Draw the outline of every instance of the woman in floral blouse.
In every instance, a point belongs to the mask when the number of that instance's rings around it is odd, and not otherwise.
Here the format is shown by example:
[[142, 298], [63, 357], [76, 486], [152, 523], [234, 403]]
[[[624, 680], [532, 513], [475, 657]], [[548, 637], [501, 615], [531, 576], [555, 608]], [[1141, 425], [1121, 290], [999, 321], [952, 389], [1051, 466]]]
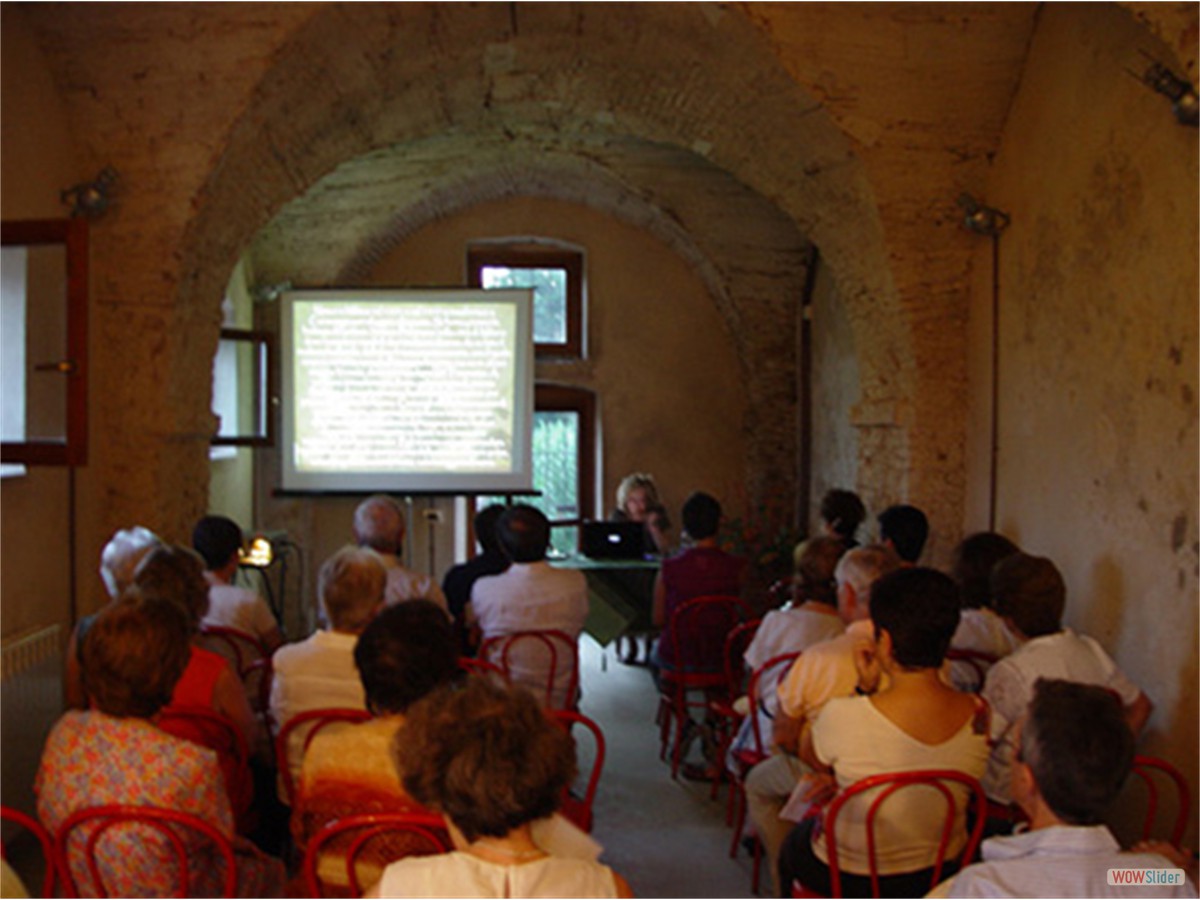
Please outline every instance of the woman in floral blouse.
[[[283, 865], [234, 835], [233, 819], [215, 752], [161, 732], [152, 719], [167, 702], [189, 659], [188, 630], [180, 612], [168, 603], [144, 600], [134, 587], [98, 617], [83, 648], [83, 681], [92, 705], [88, 711], [70, 710], [58, 721], [47, 740], [35, 786], [40, 820], [53, 832], [77, 810], [107, 804], [147, 805], [187, 812], [206, 820], [232, 840], [237, 854], [239, 897], [278, 896], [283, 883]], [[164, 839], [139, 826], [132, 825], [113, 828], [95, 850], [109, 895], [136, 897], [171, 896], [178, 882], [174, 858]], [[224, 873], [218, 854], [204, 839], [179, 829], [188, 851], [191, 896], [219, 896]], [[84, 859], [87, 826], [76, 831], [68, 854], [72, 872], [83, 896], [97, 896], [98, 886], [91, 883]]]

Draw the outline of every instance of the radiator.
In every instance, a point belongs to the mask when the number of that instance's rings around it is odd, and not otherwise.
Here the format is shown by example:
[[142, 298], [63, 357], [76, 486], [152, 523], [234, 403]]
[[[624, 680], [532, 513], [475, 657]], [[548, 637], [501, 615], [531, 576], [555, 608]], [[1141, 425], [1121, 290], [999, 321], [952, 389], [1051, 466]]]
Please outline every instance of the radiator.
[[0, 756], [0, 799], [5, 804], [32, 813], [35, 807], [33, 784], [46, 736], [62, 711], [63, 642], [61, 626], [54, 625], [5, 640], [0, 646], [0, 736], [4, 749]]

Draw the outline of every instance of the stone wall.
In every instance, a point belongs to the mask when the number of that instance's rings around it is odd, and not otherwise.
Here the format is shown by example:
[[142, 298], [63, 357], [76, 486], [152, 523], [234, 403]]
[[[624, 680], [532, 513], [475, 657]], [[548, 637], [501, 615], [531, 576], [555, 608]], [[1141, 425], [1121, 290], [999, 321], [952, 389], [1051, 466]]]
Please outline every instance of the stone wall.
[[[1123, 9], [1050, 4], [1044, 9], [988, 189], [988, 202], [1010, 213], [1013, 223], [1000, 241], [1000, 367], [998, 527], [1030, 552], [1054, 559], [1067, 579], [1067, 624], [1098, 639], [1157, 705], [1142, 749], [1174, 760], [1197, 783], [1198, 463], [1197, 420], [1198, 267], [1197, 130], [1176, 124], [1167, 103], [1123, 71], [1144, 63], [1140, 50], [1171, 62], [1171, 50], [1148, 37]], [[984, 526], [987, 459], [982, 441], [970, 468], [972, 528]], [[989, 279], [979, 278], [974, 310], [987, 319], [991, 301]], [[981, 239], [977, 261], [981, 272], [991, 272], [990, 242]], [[968, 351], [982, 361], [990, 356], [990, 346], [978, 338]], [[987, 408], [987, 374], [982, 371], [976, 406]]]

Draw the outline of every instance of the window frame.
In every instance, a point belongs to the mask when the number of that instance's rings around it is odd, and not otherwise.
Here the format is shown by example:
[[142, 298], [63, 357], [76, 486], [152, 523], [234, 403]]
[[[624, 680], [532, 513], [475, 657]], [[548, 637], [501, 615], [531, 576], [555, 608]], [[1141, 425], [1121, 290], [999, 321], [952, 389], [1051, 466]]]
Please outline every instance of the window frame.
[[250, 344], [255, 350], [256, 358], [261, 356], [264, 364], [257, 368], [251, 384], [238, 385], [239, 402], [248, 397], [255, 405], [264, 430], [260, 433], [237, 434], [228, 436], [214, 435], [210, 440], [210, 446], [272, 448], [276, 443], [275, 414], [277, 390], [275, 335], [269, 331], [229, 328], [221, 328], [219, 341]]
[[[543, 412], [576, 412], [579, 420], [577, 473], [578, 485], [578, 516], [570, 519], [550, 519], [551, 527], [577, 527], [594, 516], [596, 492], [596, 398], [593, 392], [584, 388], [565, 385], [538, 383], [535, 387], [534, 413]], [[467, 558], [473, 558], [477, 553], [474, 529], [474, 518], [479, 509], [478, 495], [471, 495], [468, 507], [467, 533], [469, 550]], [[507, 495], [506, 502], [511, 505], [518, 495]]]
[[30, 465], [79, 466], [86, 464], [88, 453], [88, 223], [80, 218], [61, 219], [6, 221], [0, 222], [0, 245], [39, 245], [62, 244], [66, 252], [66, 359], [60, 362], [60, 370], [66, 378], [66, 433], [63, 441], [5, 441], [0, 444], [0, 462]]
[[535, 342], [535, 356], [540, 359], [583, 359], [583, 253], [577, 250], [512, 243], [467, 246], [468, 285], [472, 287], [482, 287], [482, 270], [486, 265], [510, 268], [558, 268], [566, 271], [566, 340], [562, 343]]

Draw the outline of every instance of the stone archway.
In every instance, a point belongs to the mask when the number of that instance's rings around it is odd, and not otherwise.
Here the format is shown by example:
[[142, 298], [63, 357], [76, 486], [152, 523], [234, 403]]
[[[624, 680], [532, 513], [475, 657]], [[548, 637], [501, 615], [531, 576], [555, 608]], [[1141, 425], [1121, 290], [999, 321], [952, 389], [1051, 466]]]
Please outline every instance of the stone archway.
[[[894, 408], [911, 387], [913, 353], [891, 279], [880, 225], [866, 180], [843, 135], [824, 112], [775, 62], [757, 31], [744, 18], [709, 8], [629, 4], [618, 15], [596, 15], [585, 6], [522, 6], [515, 31], [506, 6], [404, 5], [331, 7], [319, 13], [294, 35], [262, 82], [199, 198], [199, 211], [188, 228], [180, 298], [184, 310], [218, 297], [224, 270], [213, 261], [231, 261], [276, 210], [314, 185], [345, 160], [428, 143], [451, 158], [482, 136], [527, 147], [532, 155], [563, 151], [585, 161], [598, 150], [629, 139], [690, 154], [764, 198], [820, 247], [837, 280], [856, 330], [864, 401], [877, 408]], [[886, 458], [885, 479], [906, 468], [908, 435], [904, 423], [890, 423], [870, 451]], [[741, 326], [744, 315], [780, 299], [765, 288], [730, 298], [730, 319]], [[479, 33], [496, 33], [494, 43], [479, 43]], [[185, 403], [187, 387], [179, 385], [175, 396]]]

